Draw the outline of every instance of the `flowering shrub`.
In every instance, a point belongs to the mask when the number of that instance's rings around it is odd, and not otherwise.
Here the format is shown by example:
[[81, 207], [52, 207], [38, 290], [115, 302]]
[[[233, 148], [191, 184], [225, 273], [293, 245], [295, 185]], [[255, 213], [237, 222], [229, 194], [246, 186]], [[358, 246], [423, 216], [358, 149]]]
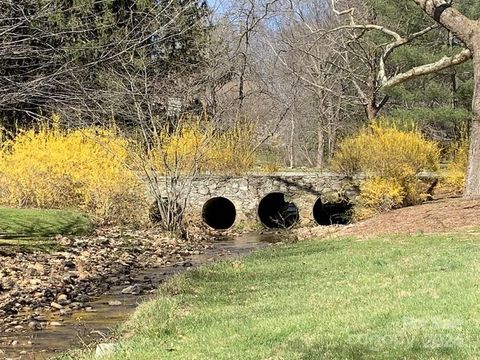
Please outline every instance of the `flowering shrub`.
[[368, 176], [376, 176], [384, 178], [406, 178], [414, 176], [420, 172], [429, 170], [434, 171], [438, 169], [440, 150], [436, 142], [425, 139], [420, 132], [415, 130], [409, 131], [400, 130], [390, 125], [385, 121], [378, 121], [371, 124], [368, 128], [364, 129], [358, 134], [345, 139], [340, 145], [334, 156], [333, 165], [336, 170], [350, 174], [361, 172]]
[[375, 177], [370, 179], [366, 179], [362, 184], [360, 188], [360, 195], [353, 209], [353, 219], [358, 220], [365, 219], [373, 216], [378, 213], [400, 207], [403, 203], [406, 195], [403, 187], [399, 182], [394, 179], [386, 179]]
[[465, 186], [466, 174], [468, 159], [468, 141], [464, 141], [453, 146], [451, 150], [452, 156], [452, 161], [448, 165], [441, 183], [441, 189], [447, 192], [452, 192], [456, 194], [461, 194], [463, 191]]
[[129, 155], [129, 142], [117, 134], [115, 129], [90, 128], [86, 129], [63, 130], [58, 126], [59, 120], [55, 116], [53, 126], [42, 126], [38, 131], [30, 130], [22, 132], [12, 140], [2, 142], [0, 154], [0, 191], [2, 192], [0, 200], [4, 205], [20, 207], [59, 208], [78, 208], [88, 213], [99, 222], [127, 222], [134, 221], [132, 207], [142, 202], [144, 192], [135, 174], [126, 167], [125, 163]]
[[185, 122], [172, 131], [166, 128], [161, 131], [150, 153], [153, 166], [163, 173], [179, 172], [185, 174], [190, 174], [196, 172], [242, 174], [252, 169], [256, 160], [253, 142], [255, 130], [252, 124], [248, 123], [236, 125], [230, 129], [223, 131], [216, 130], [210, 122], [194, 120]]
[[227, 172], [238, 175], [246, 172], [250, 170], [254, 167], [256, 160], [254, 144], [255, 126], [251, 123], [237, 124], [230, 129], [215, 134], [210, 144], [207, 154], [207, 170], [214, 172]]
[[439, 165], [440, 151], [437, 143], [424, 138], [418, 130], [400, 130], [389, 124], [387, 120], [382, 120], [373, 123], [358, 134], [345, 139], [340, 145], [332, 164], [335, 170], [352, 175], [358, 173], [364, 174], [367, 179], [364, 184], [354, 211], [357, 219], [368, 217], [378, 212], [402, 206], [416, 204], [424, 201], [427, 195], [425, 192], [426, 188], [416, 177], [419, 172], [426, 171], [436, 171]]

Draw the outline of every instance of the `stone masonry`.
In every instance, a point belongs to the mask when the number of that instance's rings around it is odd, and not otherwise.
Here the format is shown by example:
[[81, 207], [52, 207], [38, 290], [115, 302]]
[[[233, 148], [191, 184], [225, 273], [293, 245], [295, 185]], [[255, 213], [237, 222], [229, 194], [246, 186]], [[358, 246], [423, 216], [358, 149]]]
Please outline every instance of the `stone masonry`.
[[225, 197], [234, 203], [237, 213], [237, 220], [252, 220], [256, 218], [258, 204], [265, 195], [274, 192], [281, 192], [285, 194], [288, 201], [294, 203], [299, 209], [301, 223], [313, 222], [312, 208], [319, 197], [324, 204], [344, 200], [354, 201], [358, 193], [359, 180], [333, 173], [285, 173], [274, 174], [253, 174], [242, 176], [203, 176], [194, 180], [187, 205], [186, 214], [195, 217], [201, 214], [203, 205], [210, 199], [216, 197]]

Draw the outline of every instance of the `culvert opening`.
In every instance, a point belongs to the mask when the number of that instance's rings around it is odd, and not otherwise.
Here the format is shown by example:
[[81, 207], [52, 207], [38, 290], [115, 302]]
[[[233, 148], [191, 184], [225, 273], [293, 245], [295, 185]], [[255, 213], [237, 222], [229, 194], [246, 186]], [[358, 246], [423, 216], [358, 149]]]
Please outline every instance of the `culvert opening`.
[[319, 197], [315, 203], [313, 209], [313, 216], [315, 220], [318, 225], [344, 225], [348, 224], [351, 220], [351, 210], [352, 206], [349, 202], [345, 201], [341, 201], [329, 203], [323, 203]]
[[235, 222], [236, 218], [236, 210], [234, 205], [229, 199], [222, 197], [216, 197], [208, 200], [204, 205], [202, 211], [202, 218], [205, 223], [212, 228], [218, 230], [225, 230], [231, 228]]
[[278, 192], [274, 192], [266, 195], [260, 202], [258, 206], [258, 215], [259, 219], [264, 226], [269, 229], [290, 228], [296, 224], [299, 220], [299, 208], [292, 202], [288, 202], [285, 198], [285, 194]]

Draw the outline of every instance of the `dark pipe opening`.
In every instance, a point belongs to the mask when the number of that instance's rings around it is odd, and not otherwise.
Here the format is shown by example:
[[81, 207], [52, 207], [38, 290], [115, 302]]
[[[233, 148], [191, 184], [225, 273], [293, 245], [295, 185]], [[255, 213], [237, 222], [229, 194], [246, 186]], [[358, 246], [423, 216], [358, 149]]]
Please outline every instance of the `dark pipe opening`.
[[154, 223], [161, 223], [166, 214], [167, 222], [171, 222], [175, 219], [181, 217], [182, 213], [182, 207], [178, 203], [167, 198], [165, 196], [158, 201], [160, 202], [154, 201], [150, 207], [149, 214], [149, 219]]
[[278, 228], [290, 228], [296, 224], [299, 220], [299, 211], [296, 205], [292, 202], [287, 202], [285, 199], [285, 194], [278, 192], [267, 194], [260, 202], [258, 206], [258, 215], [259, 219], [264, 226], [271, 229]]
[[205, 223], [212, 228], [218, 230], [224, 230], [228, 229], [235, 223], [236, 217], [236, 210], [234, 205], [229, 199], [222, 197], [216, 197], [208, 200], [204, 205], [202, 211], [202, 218]]
[[349, 202], [345, 201], [341, 201], [333, 203], [323, 203], [319, 197], [315, 203], [313, 209], [313, 216], [318, 225], [333, 225], [335, 224], [344, 225], [349, 223], [351, 219], [351, 211], [352, 206]]

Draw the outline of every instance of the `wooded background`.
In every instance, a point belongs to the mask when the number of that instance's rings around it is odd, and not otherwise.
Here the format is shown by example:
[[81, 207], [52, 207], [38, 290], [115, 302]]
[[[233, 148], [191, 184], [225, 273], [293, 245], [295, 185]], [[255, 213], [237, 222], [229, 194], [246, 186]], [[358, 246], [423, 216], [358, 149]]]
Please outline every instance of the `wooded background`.
[[[149, 134], [166, 123], [174, 125], [182, 114], [205, 114], [222, 130], [239, 121], [255, 121], [263, 157], [273, 158], [290, 167], [307, 166], [323, 168], [332, 156], [340, 138], [353, 132], [370, 120], [382, 116], [393, 117], [399, 126], [417, 126], [429, 137], [447, 144], [467, 136], [472, 115], [473, 69], [470, 53], [448, 64], [448, 57], [455, 57], [467, 48], [456, 32], [442, 26], [418, 6], [421, 1], [403, 0], [242, 0], [238, 1], [152, 0], [0, 0], [0, 117], [2, 127], [11, 135], [20, 128], [33, 126], [56, 112], [67, 127], [112, 123], [134, 132], [138, 129], [147, 129]], [[389, 86], [388, 82], [416, 67], [435, 62], [447, 58], [447, 66], [431, 73]], [[479, 19], [480, 2], [473, 0], [456, 1], [453, 6], [470, 19]], [[451, 3], [442, 1], [425, 1], [438, 6]]]

